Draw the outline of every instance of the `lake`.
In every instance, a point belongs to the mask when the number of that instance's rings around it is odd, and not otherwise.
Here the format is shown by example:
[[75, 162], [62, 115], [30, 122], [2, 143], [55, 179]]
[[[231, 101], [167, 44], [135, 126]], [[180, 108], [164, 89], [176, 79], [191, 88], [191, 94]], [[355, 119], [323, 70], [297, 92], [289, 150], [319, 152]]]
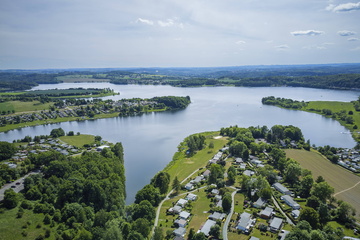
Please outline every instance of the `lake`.
[[65, 132], [71, 131], [102, 136], [103, 139], [112, 142], [122, 142], [124, 147], [127, 191], [127, 204], [132, 203], [136, 192], [149, 182], [152, 177], [169, 163], [177, 149], [178, 144], [186, 137], [191, 134], [207, 131], [215, 131], [221, 128], [236, 125], [243, 127], [267, 125], [270, 129], [273, 125], [293, 125], [301, 128], [306, 140], [310, 138], [311, 144], [318, 146], [330, 145], [336, 147], [343, 147], [350, 148], [355, 146], [355, 142], [347, 130], [337, 122], [319, 115], [300, 111], [288, 110], [275, 107], [262, 105], [261, 101], [262, 97], [271, 96], [288, 98], [307, 101], [315, 100], [332, 101], [350, 101], [358, 99], [360, 91], [329, 90], [304, 88], [278, 87], [247, 88], [243, 87], [212, 87], [190, 88], [179, 88], [168, 86], [136, 85], [115, 85], [108, 83], [64, 83], [55, 85], [43, 84], [33, 89], [59, 89], [83, 87], [88, 88], [110, 88], [121, 94], [105, 98], [117, 99], [138, 97], [143, 98], [150, 98], [156, 96], [190, 96], [192, 102], [187, 109], [173, 112], [152, 113], [131, 117], [120, 117], [79, 122], [68, 122], [56, 124], [31, 127], [15, 130], [0, 134], [1, 141], [12, 141], [27, 136], [48, 135], [53, 128], [63, 128]]

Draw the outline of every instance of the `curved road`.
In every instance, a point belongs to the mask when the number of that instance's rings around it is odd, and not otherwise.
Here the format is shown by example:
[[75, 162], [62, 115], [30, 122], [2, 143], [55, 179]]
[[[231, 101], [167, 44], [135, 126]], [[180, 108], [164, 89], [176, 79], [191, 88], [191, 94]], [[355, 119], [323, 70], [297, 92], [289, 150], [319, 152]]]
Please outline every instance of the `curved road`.
[[[234, 204], [235, 206], [234, 199], [235, 195], [237, 191], [236, 189], [235, 191], [233, 191], [231, 195], [232, 197], [232, 204], [231, 209], [228, 215], [224, 224], [222, 232], [223, 238], [223, 240], [228, 240], [227, 235], [228, 231], [227, 230], [234, 211]], [[233, 186], [232, 188], [234, 188]]]

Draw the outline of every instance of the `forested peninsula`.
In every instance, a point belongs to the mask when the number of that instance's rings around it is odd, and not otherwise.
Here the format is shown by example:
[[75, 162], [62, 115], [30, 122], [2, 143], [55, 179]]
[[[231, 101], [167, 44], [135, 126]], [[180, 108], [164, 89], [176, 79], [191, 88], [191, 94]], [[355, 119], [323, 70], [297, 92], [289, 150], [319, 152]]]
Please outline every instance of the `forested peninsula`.
[[334, 119], [340, 122], [340, 124], [347, 128], [357, 142], [359, 147], [360, 138], [360, 134], [358, 129], [360, 125], [360, 97], [358, 100], [349, 102], [342, 102], [320, 101], [314, 101], [306, 102], [289, 99], [270, 96], [262, 98], [262, 103], [265, 105], [271, 105], [287, 109], [306, 111], [308, 112], [320, 114], [326, 117]]
[[[27, 93], [15, 95], [4, 94], [0, 96], [0, 130], [1, 132], [23, 127], [44, 124], [68, 121], [83, 121], [89, 119], [94, 119], [114, 117], [118, 116], [123, 117], [130, 116], [152, 112], [158, 112], [185, 109], [191, 102], [190, 97], [169, 96], [155, 97], [148, 99], [132, 98], [134, 99], [124, 99], [116, 101], [109, 99], [110, 100], [75, 98], [70, 90], [71, 97], [65, 96], [60, 91], [70, 92], [67, 90], [53, 91], [45, 90], [43, 91], [36, 91], [36, 93]], [[105, 93], [114, 93], [109, 88]], [[104, 90], [97, 90], [94, 93], [100, 92]], [[91, 94], [91, 90], [81, 89], [90, 92]]]

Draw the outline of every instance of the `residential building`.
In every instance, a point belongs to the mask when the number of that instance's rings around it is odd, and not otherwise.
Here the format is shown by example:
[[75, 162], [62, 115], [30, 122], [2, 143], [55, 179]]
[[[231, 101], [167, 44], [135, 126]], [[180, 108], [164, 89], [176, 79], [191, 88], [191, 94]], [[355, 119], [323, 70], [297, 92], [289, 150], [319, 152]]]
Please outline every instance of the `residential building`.
[[275, 217], [274, 217], [271, 222], [270, 225], [270, 231], [275, 232], [279, 231], [282, 225], [283, 219]]
[[276, 182], [278, 183], [274, 183], [273, 186], [274, 188], [283, 194], [290, 195], [291, 193], [291, 191], [280, 183]]
[[209, 234], [211, 227], [215, 225], [216, 223], [216, 221], [210, 220], [211, 219], [207, 220], [203, 226], [200, 230], [200, 232], [202, 232], [206, 235], [204, 236], [209, 236]]
[[288, 195], [284, 195], [280, 198], [285, 201], [285, 203], [291, 207], [296, 210], [300, 209], [300, 205], [290, 196]]

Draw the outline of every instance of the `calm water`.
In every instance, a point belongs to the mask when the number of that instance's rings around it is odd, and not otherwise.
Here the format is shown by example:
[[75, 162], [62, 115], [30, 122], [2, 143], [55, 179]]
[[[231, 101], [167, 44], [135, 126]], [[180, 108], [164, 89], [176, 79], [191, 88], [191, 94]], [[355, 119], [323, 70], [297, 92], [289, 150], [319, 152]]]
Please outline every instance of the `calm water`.
[[298, 100], [350, 101], [358, 99], [360, 91], [340, 91], [304, 88], [288, 88], [284, 87], [272, 88], [251, 88], [219, 87], [187, 88], [177, 88], [166, 86], [115, 85], [107, 83], [66, 83], [54, 85], [40, 85], [34, 89], [59, 89], [75, 87], [88, 87], [100, 88], [109, 87], [122, 94], [110, 98], [115, 99], [139, 97], [144, 98], [170, 95], [191, 97], [192, 102], [187, 109], [175, 112], [153, 113], [133, 117], [104, 119], [80, 122], [71, 122], [25, 128], [0, 134], [0, 141], [12, 141], [28, 135], [33, 136], [45, 134], [49, 134], [52, 129], [62, 127], [66, 132], [71, 131], [102, 136], [106, 140], [113, 142], [122, 142], [125, 150], [125, 163], [127, 182], [127, 203], [133, 202], [135, 193], [150, 181], [152, 175], [161, 170], [170, 162], [178, 144], [188, 135], [199, 132], [216, 130], [233, 125], [244, 127], [265, 125], [270, 127], [276, 124], [297, 126], [302, 129], [305, 139], [310, 139], [311, 143], [318, 146], [329, 145], [337, 147], [353, 147], [355, 143], [350, 134], [344, 134], [347, 130], [335, 121], [318, 115], [299, 111], [287, 110], [261, 104], [261, 98], [267, 96], [290, 98]]

